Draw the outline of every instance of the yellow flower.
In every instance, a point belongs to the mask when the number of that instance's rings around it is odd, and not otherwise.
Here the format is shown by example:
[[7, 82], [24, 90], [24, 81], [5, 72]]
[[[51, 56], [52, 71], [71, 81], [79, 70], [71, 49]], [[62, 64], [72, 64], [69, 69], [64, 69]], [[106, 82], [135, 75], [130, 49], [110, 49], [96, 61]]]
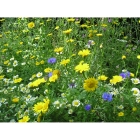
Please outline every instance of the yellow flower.
[[63, 51], [63, 47], [58, 47], [54, 49], [54, 52], [59, 53], [61, 53]]
[[1, 75], [0, 78], [0, 80], [4, 78], [5, 75]]
[[24, 43], [22, 42], [18, 43], [21, 45]]
[[68, 34], [70, 34], [72, 30], [73, 29], [69, 29], [64, 31], [63, 32], [63, 33]]
[[3, 64], [7, 65], [9, 62], [9, 60], [7, 60], [3, 62], [5, 63]]
[[73, 18], [71, 18], [66, 20], [69, 22], [74, 22], [76, 20]]
[[52, 72], [52, 69], [51, 68], [47, 68], [43, 70], [45, 71], [43, 72], [47, 73]]
[[137, 59], [140, 59], [140, 55], [139, 56], [138, 54]]
[[3, 53], [7, 51], [7, 49], [4, 49], [0, 52], [4, 52]]
[[60, 64], [61, 65], [67, 66], [65, 65], [68, 64], [70, 61], [70, 59], [65, 59], [61, 61]]
[[49, 78], [49, 82], [54, 82], [58, 79], [58, 75], [56, 74], [53, 75]]
[[138, 108], [134, 107], [132, 109], [133, 112], [137, 111], [137, 109]]
[[16, 103], [19, 102], [19, 98], [16, 97], [12, 99], [12, 102]]
[[83, 85], [84, 89], [90, 92], [91, 91], [93, 91], [97, 88], [98, 82], [95, 78], [90, 78], [86, 80], [85, 80]]
[[44, 107], [44, 103], [42, 102], [38, 102], [38, 103], [34, 105], [33, 110], [33, 111], [37, 113], [41, 113]]
[[14, 79], [14, 83], [20, 83], [22, 80], [22, 78], [16, 78], [18, 79]]
[[36, 61], [36, 65], [40, 65], [40, 62]]
[[59, 26], [56, 26], [55, 29], [58, 30], [59, 28]]
[[126, 56], [124, 55], [123, 54], [122, 59], [126, 59]]
[[46, 61], [42, 60], [41, 59], [40, 64], [44, 64], [45, 62]]
[[75, 68], [75, 71], [78, 72], [78, 70], [81, 74], [83, 71], [89, 71], [90, 67], [89, 69], [89, 64], [85, 63], [84, 64], [82, 60], [79, 64], [79, 66], [78, 64]]
[[88, 28], [88, 25], [84, 24], [82, 24], [81, 27], [84, 28]]
[[102, 34], [96, 34], [96, 36], [102, 36]]
[[107, 24], [103, 24], [100, 26], [105, 27], [107, 26]]
[[124, 116], [124, 113], [123, 112], [119, 112], [118, 115], [119, 117]]
[[87, 49], [83, 49], [83, 50], [78, 52], [78, 55], [81, 55], [83, 57], [87, 56], [91, 54], [90, 52], [91, 51]]
[[33, 111], [37, 113], [42, 113], [40, 112], [44, 113], [48, 111], [48, 108], [50, 101], [49, 99], [44, 99], [43, 101], [45, 102], [40, 102], [34, 105], [33, 110]]
[[132, 73], [129, 74], [131, 75], [129, 76], [134, 77], [134, 74]]
[[2, 37], [2, 34], [0, 34], [0, 37]]
[[72, 39], [70, 39], [65, 42], [74, 42], [74, 40]]
[[28, 22], [28, 28], [32, 28], [36, 26], [35, 25], [34, 22], [30, 22], [29, 24]]
[[114, 76], [113, 77], [110, 81], [111, 84], [115, 84], [119, 82], [123, 81], [123, 80], [122, 76], [116, 76], [118, 75]]
[[98, 77], [98, 80], [103, 80], [103, 81], [107, 80], [108, 77], [104, 76], [106, 75], [102, 75]]
[[56, 74], [59, 78], [60, 74], [60, 71], [56, 69], [57, 70], [53, 70], [52, 74], [55, 75]]
[[29, 116], [24, 116], [23, 118], [18, 121], [19, 122], [28, 122], [30, 120]]
[[52, 33], [51, 33], [46, 36], [52, 36]]

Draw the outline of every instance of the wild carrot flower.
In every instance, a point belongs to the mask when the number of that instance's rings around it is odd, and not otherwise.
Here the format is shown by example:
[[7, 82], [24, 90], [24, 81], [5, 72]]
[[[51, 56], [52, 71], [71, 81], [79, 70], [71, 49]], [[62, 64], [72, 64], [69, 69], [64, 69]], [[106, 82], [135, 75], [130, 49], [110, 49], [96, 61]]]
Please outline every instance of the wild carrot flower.
[[83, 87], [86, 91], [91, 92], [89, 91], [93, 91], [97, 88], [98, 82], [95, 78], [88, 78], [90, 79], [86, 79], [84, 82]]
[[106, 101], [112, 101], [113, 98], [112, 97], [113, 95], [109, 93], [105, 93], [107, 92], [103, 93], [102, 98]]
[[83, 57], [87, 56], [91, 54], [90, 52], [91, 51], [87, 49], [83, 49], [83, 50], [78, 52], [78, 55], [81, 55]]
[[85, 61], [82, 61], [79, 63], [80, 64], [75, 67], [75, 71], [78, 72], [82, 73], [84, 71], [89, 71], [90, 67], [89, 69], [89, 64], [85, 63], [83, 62]]
[[36, 26], [35, 25], [34, 22], [30, 22], [29, 24], [28, 22], [28, 28], [32, 28]]

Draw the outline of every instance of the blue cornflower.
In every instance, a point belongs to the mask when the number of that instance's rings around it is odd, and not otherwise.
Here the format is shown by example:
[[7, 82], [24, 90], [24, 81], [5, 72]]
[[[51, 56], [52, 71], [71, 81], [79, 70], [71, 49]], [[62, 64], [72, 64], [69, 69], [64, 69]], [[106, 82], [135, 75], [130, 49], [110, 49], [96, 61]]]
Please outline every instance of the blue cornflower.
[[122, 78], [129, 78], [130, 76], [130, 72], [127, 71], [125, 72], [120, 73], [120, 76], [122, 76]]
[[52, 72], [51, 71], [48, 75], [48, 77], [51, 77], [52, 76]]
[[48, 59], [48, 63], [51, 63], [52, 64], [56, 62], [56, 58], [52, 58], [54, 57]]
[[89, 111], [91, 109], [91, 105], [87, 104], [85, 107], [85, 110]]
[[102, 96], [102, 98], [106, 101], [112, 101], [113, 98], [112, 97], [113, 95], [109, 93], [104, 92]]

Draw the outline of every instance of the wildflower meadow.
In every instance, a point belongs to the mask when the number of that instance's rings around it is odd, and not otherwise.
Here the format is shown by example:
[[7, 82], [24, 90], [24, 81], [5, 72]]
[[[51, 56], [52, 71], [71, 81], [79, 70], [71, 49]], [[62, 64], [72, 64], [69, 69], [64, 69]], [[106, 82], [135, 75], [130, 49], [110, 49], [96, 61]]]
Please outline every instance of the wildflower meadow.
[[22, 18], [0, 18], [0, 122], [140, 122], [140, 39], [140, 18], [81, 18], [77, 17], [49, 18], [26, 18], [20, 17]]

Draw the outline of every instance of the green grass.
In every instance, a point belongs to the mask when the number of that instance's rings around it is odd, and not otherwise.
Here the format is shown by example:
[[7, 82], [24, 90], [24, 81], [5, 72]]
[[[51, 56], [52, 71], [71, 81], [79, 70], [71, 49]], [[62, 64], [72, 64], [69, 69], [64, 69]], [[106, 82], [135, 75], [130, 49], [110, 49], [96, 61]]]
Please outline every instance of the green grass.
[[[134, 88], [140, 88], [140, 83], [136, 84], [132, 82], [132, 78], [139, 78], [140, 72], [139, 73], [140, 61], [137, 57], [140, 53], [139, 44], [140, 37], [139, 28], [139, 18], [111, 18], [110, 22], [108, 18], [74, 18], [74, 21], [68, 21], [69, 18], [4, 18], [0, 20], [0, 122], [6, 122], [15, 121], [13, 122], [23, 121], [23, 116], [28, 116], [29, 119], [24, 121], [32, 122], [100, 122], [140, 122], [140, 112], [139, 106], [140, 98], [140, 92], [136, 96], [131, 90]], [[110, 80], [116, 75], [120, 74], [122, 70], [126, 70], [132, 74], [134, 74], [113, 85]], [[87, 91], [83, 85], [86, 80], [93, 77], [99, 82], [96, 89], [92, 91]], [[36, 113], [33, 108], [34, 108], [36, 104], [41, 102], [44, 105], [43, 99], [49, 99], [49, 104], [48, 104], [45, 112]], [[44, 70], [51, 67], [52, 71], [57, 70], [61, 73], [56, 80], [52, 83], [47, 73]], [[82, 60], [83, 62], [89, 64], [89, 71], [76, 72], [75, 68]], [[106, 92], [113, 95], [112, 100], [109, 102], [103, 99], [102, 96], [104, 92]], [[90, 55], [83, 57], [77, 53], [87, 48], [90, 52]], [[63, 47], [63, 51], [58, 54], [53, 50], [58, 47]], [[60, 62], [65, 59], [70, 59], [69, 63], [65, 65], [61, 65]], [[53, 57], [56, 58], [56, 63], [52, 64], [47, 61]], [[79, 100], [80, 102], [79, 106], [73, 106], [73, 100]], [[102, 75], [109, 77], [105, 80], [99, 80], [98, 77]], [[40, 78], [44, 79], [46, 81], [38, 83], [33, 82]], [[84, 108], [88, 104], [92, 106], [88, 111]], [[36, 25], [32, 28], [29, 28], [28, 26], [32, 22]], [[63, 32], [70, 29], [73, 29], [68, 35]], [[14, 80], [22, 77], [22, 81], [14, 82]], [[41, 78], [36, 76], [39, 72], [42, 73]], [[119, 112], [123, 112], [124, 116], [118, 116]], [[16, 102], [12, 100], [16, 98], [20, 99]], [[89, 41], [94, 42], [89, 46]], [[123, 54], [127, 59], [122, 59]], [[69, 88], [71, 84], [73, 84], [73, 88]], [[70, 39], [75, 40], [70, 43]], [[123, 108], [118, 108], [121, 104]], [[55, 29], [58, 25], [59, 29]], [[101, 33], [101, 37], [97, 35]], [[17, 65], [13, 64], [17, 61]], [[29, 86], [30, 83], [34, 86]]]

